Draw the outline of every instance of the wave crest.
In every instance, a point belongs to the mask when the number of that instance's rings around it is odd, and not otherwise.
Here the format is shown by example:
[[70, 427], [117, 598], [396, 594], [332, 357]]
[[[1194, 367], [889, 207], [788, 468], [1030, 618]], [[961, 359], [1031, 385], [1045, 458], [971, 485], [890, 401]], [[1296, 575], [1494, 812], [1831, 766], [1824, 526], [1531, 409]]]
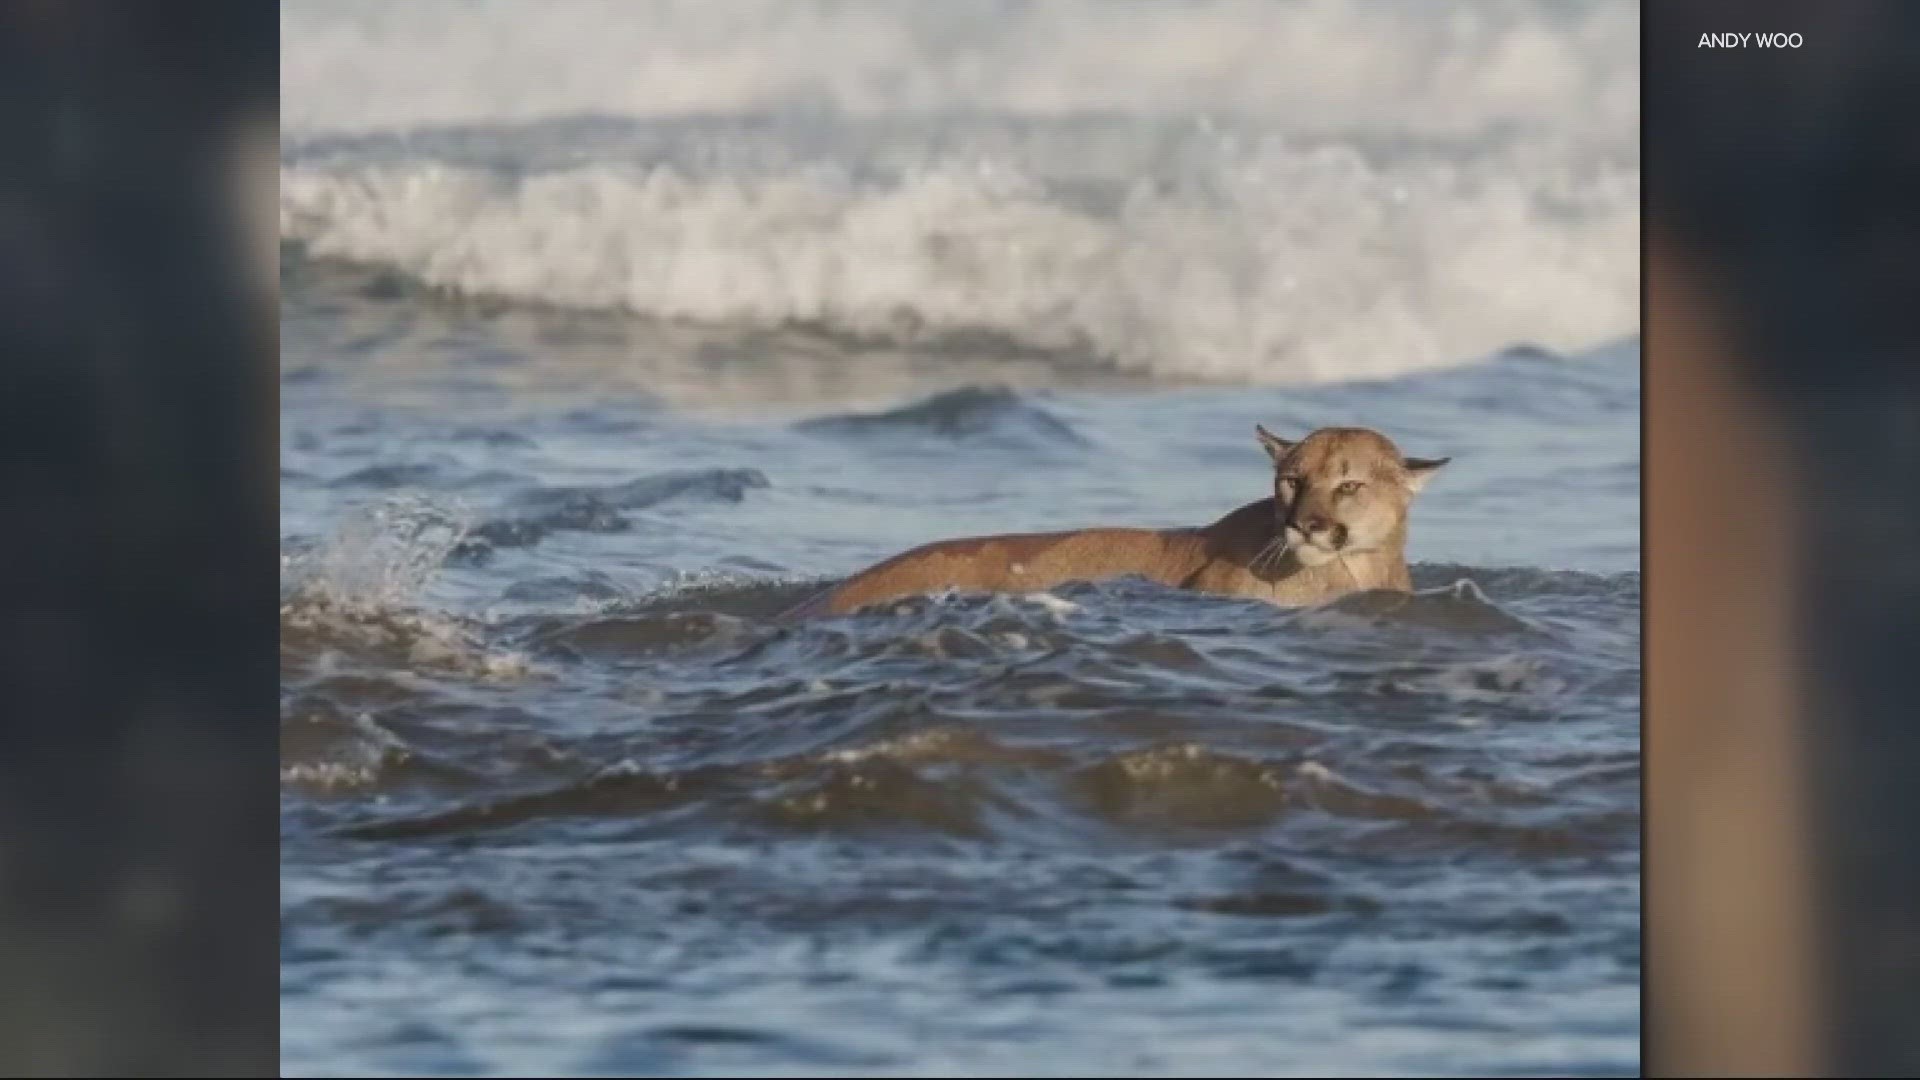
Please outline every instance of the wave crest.
[[1177, 148], [1149, 174], [1124, 180], [1073, 175], [1068, 164], [980, 149], [870, 176], [817, 164], [770, 176], [653, 162], [592, 161], [522, 176], [499, 167], [438, 161], [294, 163], [282, 170], [279, 235], [299, 252], [395, 269], [433, 287], [571, 308], [620, 310], [651, 318], [754, 328], [806, 326], [876, 344], [991, 352], [1022, 350], [1092, 359], [1126, 372], [1176, 379], [1295, 382], [1391, 376], [1468, 360], [1522, 339], [1570, 352], [1631, 330], [1638, 316], [1638, 168], [1579, 166], [1522, 152], [1370, 156], [1355, 148], [1216, 136]]

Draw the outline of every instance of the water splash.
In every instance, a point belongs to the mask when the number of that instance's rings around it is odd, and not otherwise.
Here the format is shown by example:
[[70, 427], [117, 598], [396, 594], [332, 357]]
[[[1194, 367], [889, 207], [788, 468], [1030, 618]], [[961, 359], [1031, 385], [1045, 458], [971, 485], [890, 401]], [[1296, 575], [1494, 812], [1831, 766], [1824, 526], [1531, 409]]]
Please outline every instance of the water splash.
[[283, 560], [283, 603], [297, 599], [341, 610], [365, 612], [384, 611], [412, 606], [471, 528], [471, 513], [458, 501], [403, 494], [368, 504], [347, 515], [325, 541]]
[[340, 649], [385, 665], [401, 657], [412, 671], [450, 674], [496, 682], [522, 680], [534, 671], [523, 653], [489, 644], [483, 629], [462, 618], [423, 605], [422, 600], [434, 578], [467, 534], [473, 517], [462, 503], [406, 494], [363, 506], [348, 514], [328, 537], [305, 550], [284, 555], [280, 618], [283, 660], [326, 667], [334, 663]]

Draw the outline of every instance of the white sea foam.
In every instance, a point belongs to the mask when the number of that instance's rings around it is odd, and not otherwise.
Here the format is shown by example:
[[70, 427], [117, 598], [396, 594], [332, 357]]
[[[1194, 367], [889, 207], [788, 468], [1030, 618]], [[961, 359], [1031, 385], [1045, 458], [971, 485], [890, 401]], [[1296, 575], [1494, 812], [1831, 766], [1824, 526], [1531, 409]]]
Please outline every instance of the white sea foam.
[[720, 325], [808, 325], [891, 344], [988, 343], [1076, 355], [1154, 376], [1264, 382], [1383, 377], [1467, 360], [1519, 341], [1569, 351], [1632, 332], [1638, 312], [1637, 14], [1629, 4], [1395, 6], [1392, 20], [1365, 5], [649, 3], [541, 5], [286, 5], [280, 236], [310, 255], [381, 264], [445, 289]]

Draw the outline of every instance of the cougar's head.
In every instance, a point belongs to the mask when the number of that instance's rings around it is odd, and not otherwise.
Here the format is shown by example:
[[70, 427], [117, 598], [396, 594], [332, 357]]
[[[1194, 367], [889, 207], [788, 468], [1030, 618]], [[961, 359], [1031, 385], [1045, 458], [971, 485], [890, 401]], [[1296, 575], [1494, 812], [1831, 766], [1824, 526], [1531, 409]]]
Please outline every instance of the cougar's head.
[[1450, 458], [1428, 459], [1405, 457], [1392, 441], [1377, 432], [1358, 428], [1324, 428], [1296, 441], [1283, 440], [1257, 425], [1258, 438], [1275, 465], [1274, 486], [1276, 525], [1291, 554], [1302, 566], [1319, 566], [1341, 556], [1375, 551], [1404, 540], [1409, 505], [1423, 486]]

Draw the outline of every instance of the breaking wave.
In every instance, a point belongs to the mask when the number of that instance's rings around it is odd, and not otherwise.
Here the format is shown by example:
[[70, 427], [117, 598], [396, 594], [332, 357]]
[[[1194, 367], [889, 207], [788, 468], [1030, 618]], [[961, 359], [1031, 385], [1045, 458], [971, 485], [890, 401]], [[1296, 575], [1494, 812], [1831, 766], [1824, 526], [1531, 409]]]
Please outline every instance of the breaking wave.
[[591, 163], [518, 177], [487, 166], [436, 161], [294, 164], [282, 171], [280, 235], [304, 254], [396, 269], [424, 284], [460, 293], [714, 325], [815, 328], [879, 344], [1072, 354], [1159, 378], [1278, 383], [1389, 376], [1469, 360], [1522, 340], [1569, 352], [1632, 330], [1638, 318], [1638, 168], [1529, 163], [1504, 151], [1483, 159], [1418, 154], [1383, 162], [1347, 146], [1299, 146], [1277, 138], [1247, 148], [1224, 136], [1174, 166], [1192, 172], [1100, 185], [1047, 176], [1030, 161], [991, 157], [930, 163], [888, 177], [860, 177], [827, 167], [775, 176], [700, 174], [670, 163]]
[[1472, 360], [1519, 341], [1570, 353], [1633, 331], [1638, 311], [1637, 12], [1629, 5], [1458, 4], [1387, 21], [1351, 5], [843, 5], [612, 5], [593, 16], [551, 20], [508, 5], [289, 6], [278, 235], [296, 257], [346, 261], [448, 292], [718, 326], [802, 327], [876, 344], [1074, 356], [1158, 379], [1274, 383], [1381, 377]]

